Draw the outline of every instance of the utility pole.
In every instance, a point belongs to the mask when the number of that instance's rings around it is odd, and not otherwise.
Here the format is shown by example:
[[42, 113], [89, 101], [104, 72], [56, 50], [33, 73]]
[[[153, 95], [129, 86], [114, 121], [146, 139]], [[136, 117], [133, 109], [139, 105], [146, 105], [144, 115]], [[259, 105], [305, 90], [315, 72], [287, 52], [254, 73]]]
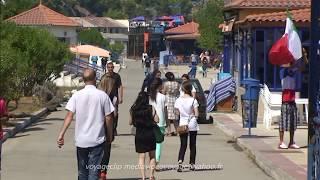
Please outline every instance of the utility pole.
[[320, 70], [319, 72], [320, 66], [320, 54], [319, 50], [320, 46], [320, 21], [319, 23], [320, 15], [320, 0], [311, 0], [311, 26], [310, 30], [311, 34], [310, 56], [309, 69], [309, 108], [308, 131], [308, 180], [320, 180]]

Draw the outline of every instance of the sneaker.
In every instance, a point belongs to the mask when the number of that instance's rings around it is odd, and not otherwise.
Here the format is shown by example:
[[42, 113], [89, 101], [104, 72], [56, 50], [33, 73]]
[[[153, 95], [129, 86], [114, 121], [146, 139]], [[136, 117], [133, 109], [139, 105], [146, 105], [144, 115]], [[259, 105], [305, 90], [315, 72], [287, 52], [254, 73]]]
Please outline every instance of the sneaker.
[[183, 168], [181, 163], [179, 163], [178, 167], [177, 172], [182, 172], [182, 168]]
[[290, 144], [289, 147], [291, 149], [300, 149], [300, 147], [294, 143], [292, 144]]
[[190, 171], [195, 171], [195, 165], [194, 164], [190, 164]]
[[278, 148], [281, 149], [288, 149], [287, 145], [283, 142], [279, 144]]

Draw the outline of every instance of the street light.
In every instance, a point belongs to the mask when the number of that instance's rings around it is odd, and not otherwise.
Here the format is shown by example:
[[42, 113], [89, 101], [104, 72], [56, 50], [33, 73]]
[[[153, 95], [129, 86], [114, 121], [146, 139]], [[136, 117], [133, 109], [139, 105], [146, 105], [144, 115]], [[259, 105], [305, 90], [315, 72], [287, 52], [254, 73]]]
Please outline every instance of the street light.
[[317, 51], [319, 50], [320, 30], [319, 23], [320, 13], [319, 9], [320, 9], [320, 0], [312, 0], [311, 3], [311, 29], [310, 27], [311, 35], [310, 60], [309, 69], [310, 76], [309, 83], [309, 113], [310, 115], [308, 121], [308, 180], [320, 180], [320, 74], [319, 70], [320, 66], [320, 57]]

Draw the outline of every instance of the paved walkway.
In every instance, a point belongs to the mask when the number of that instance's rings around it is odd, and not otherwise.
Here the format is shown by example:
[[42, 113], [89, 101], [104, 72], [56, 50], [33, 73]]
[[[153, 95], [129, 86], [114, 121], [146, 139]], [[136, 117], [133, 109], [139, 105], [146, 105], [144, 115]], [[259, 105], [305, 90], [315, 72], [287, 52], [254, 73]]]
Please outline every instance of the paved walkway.
[[[221, 129], [228, 135], [232, 137], [237, 143], [237, 144], [247, 152], [248, 156], [252, 158], [267, 174], [276, 179], [296, 179], [303, 180], [307, 178], [307, 139], [308, 131], [307, 126], [299, 126], [296, 132], [295, 138], [296, 142], [302, 148], [297, 150], [292, 149], [280, 150], [277, 148], [279, 140], [278, 130], [278, 126], [273, 126], [268, 130], [264, 128], [263, 124], [258, 124], [257, 127], [252, 129], [252, 136], [248, 138], [248, 130], [242, 127], [242, 119], [240, 115], [236, 113], [223, 113], [216, 112], [212, 113], [215, 122], [218, 126]], [[204, 90], [206, 90], [210, 87], [212, 80], [216, 80], [217, 71], [210, 69], [209, 70], [207, 78], [203, 78], [202, 74], [198, 73], [197, 76], [202, 85]], [[183, 74], [188, 72], [189, 68], [185, 66], [170, 66], [166, 71], [172, 71], [178, 78]], [[285, 133], [285, 142], [289, 143], [289, 133]]]
[[[2, 165], [3, 165], [2, 176], [3, 180], [14, 180], [18, 179], [31, 180], [75, 180], [77, 175], [76, 156], [74, 144], [74, 124], [73, 122], [65, 136], [65, 145], [60, 150], [56, 144], [56, 139], [63, 122], [66, 112], [60, 107], [59, 111], [53, 112], [47, 116], [37, 121], [14, 137], [9, 139], [4, 143]], [[178, 137], [166, 137], [163, 146], [163, 151], [160, 164], [161, 171], [156, 173], [156, 179], [169, 180], [193, 180], [197, 179], [206, 180], [218, 179], [225, 180], [233, 179], [242, 180], [268, 180], [273, 179], [267, 175], [253, 162], [249, 159], [242, 149], [237, 146], [234, 141], [214, 125], [210, 124], [201, 124], [199, 134], [197, 138], [197, 160], [198, 170], [190, 173], [189, 169], [185, 169], [183, 173], [179, 173], [174, 169], [177, 165], [177, 156], [180, 142]], [[120, 104], [120, 116], [118, 130], [119, 134], [112, 145], [111, 159], [110, 164], [112, 168], [109, 172], [108, 179], [119, 180], [137, 180], [140, 176], [139, 171], [135, 169], [137, 166], [138, 156], [134, 148], [134, 137], [130, 133], [131, 128], [128, 123], [129, 115], [128, 110], [133, 103], [141, 87], [143, 76], [143, 71], [141, 67], [140, 61], [127, 61], [128, 68], [120, 71], [124, 87], [124, 104]], [[185, 158], [185, 165], [188, 164], [189, 157], [188, 148]]]

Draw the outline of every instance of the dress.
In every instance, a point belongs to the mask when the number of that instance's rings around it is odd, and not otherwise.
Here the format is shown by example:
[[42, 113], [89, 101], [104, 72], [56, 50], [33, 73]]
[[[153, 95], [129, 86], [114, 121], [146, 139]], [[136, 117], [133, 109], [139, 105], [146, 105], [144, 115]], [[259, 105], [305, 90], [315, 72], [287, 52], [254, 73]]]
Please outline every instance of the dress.
[[135, 142], [135, 148], [137, 153], [142, 153], [149, 152], [156, 149], [156, 141], [155, 136], [153, 130], [153, 126], [156, 125], [153, 120], [152, 115], [152, 107], [150, 106], [149, 105], [145, 113], [149, 115], [145, 115], [133, 117], [134, 125], [136, 127]]
[[174, 111], [174, 104], [176, 100], [179, 96], [179, 86], [178, 82], [174, 81], [168, 81], [163, 85], [165, 86], [166, 102], [167, 109], [168, 115], [168, 119], [172, 120], [176, 120], [177, 118], [177, 116]]

